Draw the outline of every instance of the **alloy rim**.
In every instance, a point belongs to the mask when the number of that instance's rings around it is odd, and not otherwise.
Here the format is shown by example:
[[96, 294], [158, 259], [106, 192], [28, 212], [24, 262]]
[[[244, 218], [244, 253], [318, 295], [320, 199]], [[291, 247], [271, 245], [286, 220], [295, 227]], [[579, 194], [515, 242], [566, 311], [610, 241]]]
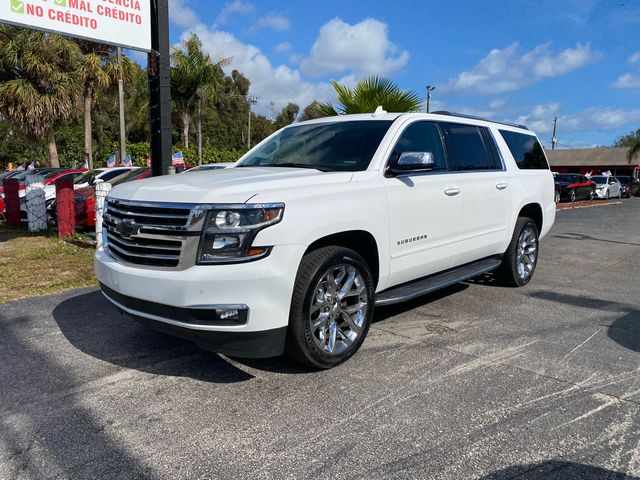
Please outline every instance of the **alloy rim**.
[[520, 278], [524, 280], [528, 279], [532, 274], [537, 260], [538, 248], [538, 243], [535, 232], [531, 226], [527, 225], [521, 232], [518, 241], [516, 260], [517, 271]]
[[339, 264], [326, 271], [316, 286], [311, 301], [309, 317], [309, 324], [313, 340], [318, 347], [327, 354], [340, 354], [350, 347], [356, 340], [362, 332], [369, 305], [366, 286], [363, 275], [354, 266], [347, 264]]

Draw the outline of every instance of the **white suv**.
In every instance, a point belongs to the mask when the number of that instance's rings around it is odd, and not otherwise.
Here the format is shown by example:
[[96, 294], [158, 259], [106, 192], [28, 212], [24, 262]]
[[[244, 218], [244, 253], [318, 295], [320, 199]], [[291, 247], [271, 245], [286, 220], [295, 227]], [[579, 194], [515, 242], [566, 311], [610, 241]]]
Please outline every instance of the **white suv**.
[[329, 368], [347, 360], [363, 344], [376, 306], [404, 301], [492, 270], [507, 285], [522, 286], [530, 282], [538, 260], [539, 241], [550, 229], [555, 219], [554, 180], [538, 138], [524, 127], [442, 112], [432, 114], [381, 112], [319, 119], [295, 124], [274, 133], [247, 153], [232, 168], [155, 178], [119, 185], [109, 194], [104, 215], [104, 242], [95, 255], [95, 270], [105, 296], [122, 310], [160, 330], [195, 341], [204, 348], [233, 356], [264, 357], [286, 353], [314, 367]]

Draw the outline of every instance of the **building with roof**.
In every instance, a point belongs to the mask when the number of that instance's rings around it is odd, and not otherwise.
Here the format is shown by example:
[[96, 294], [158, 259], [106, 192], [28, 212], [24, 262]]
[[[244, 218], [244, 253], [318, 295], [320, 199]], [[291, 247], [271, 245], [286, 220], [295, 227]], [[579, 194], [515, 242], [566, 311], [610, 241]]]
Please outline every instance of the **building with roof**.
[[626, 175], [640, 178], [640, 157], [636, 157], [631, 163], [628, 158], [629, 148], [590, 148], [588, 149], [568, 149], [546, 150], [546, 154], [550, 164], [552, 171], [560, 173], [571, 173], [584, 174], [591, 173], [595, 175], [603, 172], [610, 171], [612, 175]]

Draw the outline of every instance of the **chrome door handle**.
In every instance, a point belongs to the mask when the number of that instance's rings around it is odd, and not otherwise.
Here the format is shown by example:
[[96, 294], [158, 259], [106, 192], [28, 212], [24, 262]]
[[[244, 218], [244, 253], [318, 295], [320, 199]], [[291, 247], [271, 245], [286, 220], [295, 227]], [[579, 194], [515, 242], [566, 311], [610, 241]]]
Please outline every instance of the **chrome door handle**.
[[456, 186], [451, 186], [453, 187], [446, 187], [444, 191], [445, 195], [450, 196], [454, 196], [460, 193], [460, 188]]
[[496, 183], [496, 188], [499, 190], [503, 190], [507, 188], [508, 186], [508, 184], [506, 182]]

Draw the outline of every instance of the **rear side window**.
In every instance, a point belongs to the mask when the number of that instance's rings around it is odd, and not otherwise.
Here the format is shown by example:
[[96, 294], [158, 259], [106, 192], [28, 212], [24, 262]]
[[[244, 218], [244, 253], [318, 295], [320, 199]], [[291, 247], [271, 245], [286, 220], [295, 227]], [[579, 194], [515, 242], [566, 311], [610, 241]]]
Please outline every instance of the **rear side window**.
[[542, 147], [535, 136], [504, 130], [499, 130], [513, 156], [519, 169], [544, 169], [548, 171], [549, 167]]
[[491, 148], [489, 141], [492, 141], [484, 128], [470, 125], [443, 123], [441, 125], [444, 136], [451, 170], [461, 171], [470, 170], [487, 170], [500, 168], [499, 162]]

